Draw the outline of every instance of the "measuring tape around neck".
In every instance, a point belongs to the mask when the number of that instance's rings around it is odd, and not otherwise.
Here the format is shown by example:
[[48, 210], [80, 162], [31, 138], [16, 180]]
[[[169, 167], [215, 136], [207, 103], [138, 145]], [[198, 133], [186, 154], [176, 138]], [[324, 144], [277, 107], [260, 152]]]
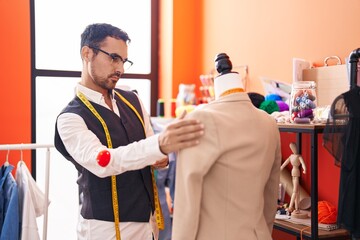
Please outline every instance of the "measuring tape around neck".
[[[151, 166], [152, 183], [153, 187], [155, 207], [156, 219], [157, 224], [159, 229], [162, 230], [164, 229], [164, 220], [162, 212], [159, 198], [155, 179], [154, 174], [154, 170]], [[120, 232], [119, 227], [119, 219], [117, 191], [116, 184], [116, 177], [111, 175], [112, 189], [112, 197], [114, 214], [116, 237], [117, 240], [121, 240]], [[104, 120], [92, 105], [81, 92], [78, 92], [77, 95], [79, 98], [89, 109], [101, 123], [104, 129], [109, 149], [112, 148], [112, 144], [110, 134], [106, 124]], [[134, 106], [125, 98], [121, 94], [116, 91], [114, 91], [117, 96], [134, 112], [140, 121], [143, 127], [144, 133], [145, 135], [145, 127], [144, 122], [140, 115]]]
[[[164, 219], [161, 207], [155, 178], [154, 173], [154, 169], [152, 166], [151, 169], [152, 182], [154, 197], [155, 209], [156, 219], [157, 225], [160, 230], [162, 230], [165, 228]], [[143, 127], [144, 133], [145, 135], [145, 127], [144, 122], [140, 115], [134, 106], [125, 98], [119, 93], [116, 91], [114, 91], [117, 96], [129, 107], [130, 107], [137, 116], [141, 123]]]
[[[119, 212], [118, 199], [116, 183], [116, 176], [111, 176], [112, 201], [114, 217], [115, 227], [116, 236], [116, 240], [121, 240], [121, 238], [119, 226]], [[112, 148], [112, 143], [110, 134], [107, 126], [104, 120], [103, 119], [93, 106], [86, 98], [83, 93], [82, 93], [78, 91], [77, 94], [78, 97], [95, 116], [100, 122], [102, 125], [106, 136], [108, 148]]]

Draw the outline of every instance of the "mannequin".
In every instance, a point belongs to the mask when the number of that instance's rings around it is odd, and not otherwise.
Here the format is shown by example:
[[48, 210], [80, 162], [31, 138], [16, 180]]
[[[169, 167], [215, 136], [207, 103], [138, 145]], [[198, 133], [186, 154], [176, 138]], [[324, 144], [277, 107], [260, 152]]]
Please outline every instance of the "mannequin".
[[[300, 213], [299, 205], [300, 199], [300, 187], [299, 183], [300, 173], [300, 164], [303, 169], [303, 172], [305, 175], [306, 171], [306, 166], [304, 161], [301, 155], [299, 153], [298, 155], [297, 147], [295, 143], [290, 143], [290, 145], [289, 146], [293, 153], [285, 160], [281, 166], [281, 170], [283, 170], [290, 162], [292, 166], [291, 176], [292, 176], [293, 187], [293, 191], [291, 197], [290, 203], [288, 209], [290, 213], [291, 211], [291, 216], [301, 218], [305, 217]], [[305, 216], [306, 218], [306, 213]]]
[[[241, 74], [232, 71], [232, 66], [229, 58], [224, 52], [216, 56], [215, 67], [219, 74], [214, 80], [214, 92], [215, 100], [203, 105], [188, 114], [187, 118], [200, 120], [206, 129], [199, 145], [178, 152], [176, 163], [176, 178], [172, 240], [197, 240], [220, 239], [239, 239], [239, 232], [242, 239], [254, 239], [254, 235], [259, 239], [271, 239], [277, 205], [277, 191], [280, 179], [281, 151], [280, 133], [277, 125], [273, 118], [264, 111], [257, 109], [252, 103], [241, 80]], [[258, 171], [260, 165], [262, 170]]]
[[222, 96], [222, 95], [227, 93], [244, 92], [244, 87], [242, 82], [241, 77], [237, 72], [232, 72], [232, 64], [230, 60], [228, 55], [225, 53], [221, 53], [217, 55], [216, 56], [215, 61], [215, 65], [216, 69], [219, 73], [219, 74], [214, 80], [214, 87], [215, 99], [217, 99]]

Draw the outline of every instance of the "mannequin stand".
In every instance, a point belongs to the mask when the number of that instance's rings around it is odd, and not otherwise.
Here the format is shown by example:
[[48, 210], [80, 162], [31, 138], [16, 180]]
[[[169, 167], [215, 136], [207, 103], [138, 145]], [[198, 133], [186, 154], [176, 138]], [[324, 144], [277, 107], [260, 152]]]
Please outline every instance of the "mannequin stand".
[[291, 214], [291, 218], [304, 219], [309, 218], [308, 213], [300, 210], [294, 210]]

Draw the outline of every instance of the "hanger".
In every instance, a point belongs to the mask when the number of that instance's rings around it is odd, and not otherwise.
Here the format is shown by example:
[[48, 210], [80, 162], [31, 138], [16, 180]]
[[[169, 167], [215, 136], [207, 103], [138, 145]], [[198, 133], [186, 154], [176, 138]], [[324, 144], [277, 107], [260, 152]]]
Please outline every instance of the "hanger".
[[20, 149], [20, 162], [19, 160], [20, 164], [23, 164], [24, 163], [23, 158], [23, 149]]
[[4, 166], [6, 167], [10, 165], [9, 162], [9, 157], [10, 149], [8, 149], [6, 157], [6, 162], [5, 160]]

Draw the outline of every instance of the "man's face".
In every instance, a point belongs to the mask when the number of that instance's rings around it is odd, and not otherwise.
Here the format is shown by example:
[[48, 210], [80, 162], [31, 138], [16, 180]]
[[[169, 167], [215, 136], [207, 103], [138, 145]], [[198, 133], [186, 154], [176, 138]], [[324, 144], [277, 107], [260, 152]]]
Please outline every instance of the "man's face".
[[[124, 72], [124, 66], [122, 61], [118, 59], [114, 59], [110, 56], [108, 54], [121, 57], [121, 59], [127, 59], [127, 50], [128, 48], [126, 44], [123, 40], [119, 40], [114, 38], [108, 37], [100, 46], [98, 52], [97, 55], [92, 54], [91, 61], [88, 62], [88, 67], [89, 75], [94, 85], [103, 89], [110, 90], [114, 89], [119, 79]], [[95, 51], [93, 48], [91, 51]]]

